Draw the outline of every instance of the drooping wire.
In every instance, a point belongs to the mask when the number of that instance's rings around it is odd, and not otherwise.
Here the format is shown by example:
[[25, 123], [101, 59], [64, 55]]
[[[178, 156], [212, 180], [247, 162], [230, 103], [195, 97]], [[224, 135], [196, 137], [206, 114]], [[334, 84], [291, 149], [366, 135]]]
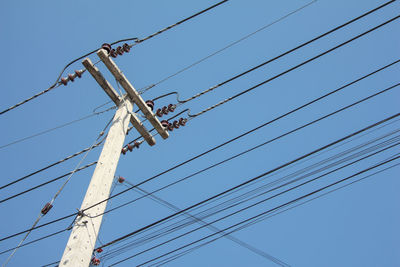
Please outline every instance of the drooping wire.
[[[400, 165], [399, 163], [393, 165], [353, 181], [349, 183], [336, 188], [317, 196], [295, 205], [291, 206], [288, 204], [282, 207], [276, 209], [275, 211], [279, 211], [270, 215], [266, 214], [243, 225], [235, 229], [228, 232], [230, 234], [246, 228], [257, 223], [265, 220], [292, 209], [303, 205], [334, 192], [359, 182], [383, 172], [398, 166]], [[221, 238], [223, 236], [219, 236], [215, 238], [202, 244], [196, 246], [178, 254], [158, 262], [149, 266], [156, 266], [154, 265], [160, 266], [170, 262], [183, 256], [197, 249], [213, 242]], [[302, 199], [300, 199], [290, 203], [293, 204], [298, 202]], [[287, 206], [291, 207], [284, 209], [283, 208]]]
[[[135, 44], [141, 43], [162, 33], [177, 26], [198, 16], [230, 0], [224, 0], [205, 9], [180, 21], [169, 26], [161, 30], [142, 39], [136, 38], [136, 37], [118, 40], [110, 44], [114, 45], [121, 42], [131, 41], [135, 41]], [[94, 49], [96, 50], [91, 51], [80, 57], [73, 60], [66, 65], [62, 70], [58, 76], [55, 82], [47, 89], [41, 92], [10, 107], [0, 112], [0, 116], [1, 115], [36, 98], [37, 97], [46, 93], [60, 86], [61, 84], [60, 79], [63, 74], [67, 68], [76, 62], [96, 52], [99, 49]]]
[[287, 18], [294, 14], [311, 5], [318, 1], [319, 0], [313, 0], [297, 9], [296, 9], [274, 21], [265, 25], [233, 42], [229, 43], [228, 45], [221, 48], [207, 56], [202, 58], [166, 77], [162, 79], [155, 83], [148, 86], [144, 89], [140, 91], [140, 95], [151, 89], [168, 80], [197, 65], [214, 56], [235, 45], [241, 42], [262, 31]]
[[[295, 199], [280, 205], [268, 210], [246, 219], [232, 225], [221, 230], [222, 231], [227, 231], [231, 229], [244, 224], [252, 221], [270, 213], [297, 202], [308, 197], [318, 193], [326, 189], [346, 181], [357, 176], [389, 163], [399, 158], [400, 156], [396, 157], [379, 164], [374, 165], [356, 173], [352, 175], [346, 177], [328, 185], [322, 187], [309, 193], [299, 197]], [[217, 235], [217, 233], [213, 233], [195, 241], [189, 243], [176, 249], [170, 251], [159, 256], [153, 258], [145, 262], [136, 266], [141, 266], [149, 264], [149, 263], [166, 256], [180, 250], [207, 239], [213, 236]], [[109, 266], [115, 266], [120, 262], [117, 262]]]

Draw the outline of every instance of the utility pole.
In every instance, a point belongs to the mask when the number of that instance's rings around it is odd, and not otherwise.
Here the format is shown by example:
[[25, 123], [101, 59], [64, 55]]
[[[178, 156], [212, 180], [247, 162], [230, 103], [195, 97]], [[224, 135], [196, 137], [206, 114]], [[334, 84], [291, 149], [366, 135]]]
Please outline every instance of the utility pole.
[[[133, 105], [136, 104], [148, 120], [162, 137], [166, 139], [169, 135], [166, 129], [161, 124], [148, 105], [144, 101], [110, 57], [108, 56], [112, 50], [110, 45], [104, 44], [97, 54], [106, 66], [125, 90], [127, 94], [121, 97], [88, 58], [84, 59], [82, 63], [118, 108], [116, 112], [111, 125], [100, 156], [88, 188], [82, 204], [80, 211], [85, 211], [79, 213], [75, 221], [67, 244], [60, 262], [59, 266], [68, 267], [88, 266], [91, 264], [93, 252], [101, 225], [103, 214], [107, 205], [107, 201], [105, 201], [109, 196], [112, 184], [130, 121], [150, 146], [155, 145], [155, 139], [147, 130], [139, 119], [132, 111]], [[124, 45], [124, 49], [120, 47], [116, 50], [129, 52], [129, 48]], [[97, 205], [87, 210], [86, 209], [92, 205]], [[100, 204], [95, 204], [104, 201]]]

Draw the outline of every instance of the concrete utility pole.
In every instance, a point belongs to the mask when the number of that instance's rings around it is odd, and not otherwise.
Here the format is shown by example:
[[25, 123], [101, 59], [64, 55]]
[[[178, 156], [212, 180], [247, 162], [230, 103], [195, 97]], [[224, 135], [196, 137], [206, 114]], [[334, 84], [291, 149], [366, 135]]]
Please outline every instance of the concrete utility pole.
[[164, 139], [168, 138], [168, 133], [151, 110], [108, 55], [109, 51], [101, 49], [96, 53], [118, 81], [123, 87], [128, 94], [121, 97], [88, 58], [84, 59], [82, 63], [91, 74], [106, 93], [118, 107], [114, 117], [103, 148], [82, 204], [80, 210], [85, 212], [77, 216], [61, 260], [59, 266], [67, 267], [90, 266], [92, 257], [102, 220], [103, 214], [106, 208], [107, 200], [86, 211], [85, 209], [102, 201], [108, 198], [123, 145], [130, 121], [150, 146], [155, 145], [155, 139], [147, 130], [137, 116], [132, 111], [134, 103], [137, 105], [146, 117]]

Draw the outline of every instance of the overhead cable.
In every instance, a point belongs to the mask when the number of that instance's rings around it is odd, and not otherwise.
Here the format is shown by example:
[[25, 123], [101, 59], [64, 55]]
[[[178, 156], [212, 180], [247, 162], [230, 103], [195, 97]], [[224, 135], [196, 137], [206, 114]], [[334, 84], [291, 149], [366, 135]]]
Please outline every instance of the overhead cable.
[[[357, 173], [351, 176], [347, 177], [339, 181], [317, 190], [318, 192], [315, 191], [301, 197], [295, 199], [284, 204], [269, 210], [246, 220], [246, 223], [242, 222], [238, 223], [243, 225], [228, 232], [228, 234], [231, 234], [266, 219], [277, 215], [281, 213], [302, 205], [309, 202], [336, 191], [356, 183], [400, 165], [400, 163], [398, 163], [353, 181], [352, 182], [331, 190], [301, 203], [291, 207], [285, 209], [281, 211], [280, 210], [284, 208], [300, 201], [308, 197], [326, 189], [337, 184], [345, 181], [344, 179], [350, 179], [359, 175], [362, 173]], [[178, 258], [181, 256], [191, 252], [203, 246], [211, 243], [221, 238], [221, 235], [213, 239], [188, 250], [177, 255], [148, 266], [153, 266], [155, 265], [160, 266]], [[190, 244], [183, 246], [187, 247], [206, 239], [211, 236], [192, 242]], [[367, 171], [372, 170], [372, 168], [376, 168], [378, 166], [374, 166], [370, 169], [366, 169], [362, 171], [363, 173]], [[174, 253], [170, 251], [162, 256], [158, 257], [158, 258]], [[179, 248], [173, 252], [183, 249], [182, 248], [184, 247]], [[268, 214], [272, 213], [276, 211], [280, 211], [270, 215]], [[229, 227], [229, 228], [233, 228], [237, 226], [237, 225]], [[117, 265], [118, 263], [113, 264]], [[386, 162], [385, 164], [390, 162]], [[224, 230], [226, 231], [226, 227]]]
[[[237, 238], [230, 235], [225, 235], [226, 238], [234, 242], [240, 246], [245, 248], [258, 255], [267, 259], [268, 260], [273, 262], [280, 266], [286, 267], [290, 265], [275, 257], [266, 252], [256, 248], [253, 246]], [[149, 192], [137, 186], [137, 191], [143, 195], [150, 196], [153, 200], [170, 209], [176, 212], [181, 210], [177, 206], [159, 197], [154, 195], [150, 195]], [[201, 225], [208, 225], [203, 220], [194, 216], [189, 213], [184, 213], [184, 215], [193, 220], [197, 222]], [[221, 230], [212, 225], [205, 226], [212, 231], [217, 232]], [[132, 186], [134, 185], [125, 179], [124, 183], [128, 184], [128, 185]]]
[[[227, 231], [233, 228], [256, 219], [260, 217], [287, 206], [298, 201], [318, 193], [326, 189], [346, 181], [357, 176], [389, 163], [395, 160], [400, 158], [400, 156], [396, 157], [379, 164], [374, 165], [356, 173], [352, 175], [346, 177], [328, 185], [322, 187], [309, 193], [302, 196], [280, 205], [268, 210], [246, 219], [232, 225], [221, 230], [222, 231]], [[218, 234], [214, 233], [202, 238], [180, 247], [169, 252], [153, 258], [152, 259], [138, 265], [136, 266], [141, 266], [146, 265], [158, 259], [180, 250], [187, 247], [202, 241]], [[115, 266], [120, 262], [109, 265], [110, 266]]]
[[338, 26], [310, 40], [299, 45], [294, 48], [287, 51], [279, 55], [260, 64], [241, 73], [220, 83], [205, 90], [191, 97], [184, 100], [180, 100], [178, 92], [172, 92], [165, 95], [177, 94], [177, 103], [183, 104], [190, 101], [195, 99], [218, 88], [249, 73], [258, 69], [283, 57], [294, 52], [299, 49], [308, 45], [334, 32], [355, 22], [368, 15], [369, 15], [394, 2], [395, 1], [390, 1], [386, 3], [365, 13]]
[[[194, 216], [198, 218], [204, 219], [223, 211], [239, 205], [288, 185], [301, 180], [307, 178], [331, 168], [369, 153], [371, 154], [322, 175], [312, 180], [302, 184], [303, 185], [321, 178], [334, 172], [347, 167], [399, 145], [400, 136], [388, 140], [348, 156], [342, 159], [323, 167], [320, 166], [344, 155], [343, 152], [305, 168], [300, 171], [285, 176], [267, 184], [259, 187], [237, 197], [235, 197], [216, 206], [196, 214], [190, 213]], [[191, 220], [186, 224], [187, 218], [173, 224], [172, 225], [179, 225], [172, 228], [170, 226], [162, 228], [170, 230], [163, 230], [162, 235], [159, 233], [155, 236], [150, 234], [145, 240], [142, 238], [129, 244], [114, 249], [110, 252], [102, 255], [101, 259], [110, 258], [109, 254], [122, 253], [133, 244], [136, 246], [144, 243], [144, 241], [149, 241], [155, 237], [159, 238], [164, 235], [171, 233], [172, 230], [176, 231], [197, 221]], [[384, 136], [359, 146], [358, 146], [346, 151], [347, 154], [358, 149], [368, 144], [376, 141], [385, 137]], [[291, 178], [295, 178], [270, 190], [262, 191], [275, 185], [286, 181]], [[306, 173], [306, 172], [315, 167], [320, 167], [320, 168], [314, 171]], [[259, 192], [262, 192], [257, 195], [250, 198], [248, 197]], [[216, 211], [210, 212], [218, 207], [226, 207], [224, 208], [220, 208]], [[238, 190], [242, 190], [250, 185], [246, 185]], [[245, 197], [247, 199], [238, 203], [237, 202]], [[263, 177], [263, 179], [272, 177], [273, 175]], [[199, 206], [192, 210], [193, 211], [202, 207]], [[206, 203], [209, 205], [215, 200]], [[381, 149], [379, 152], [373, 152], [379, 149]], [[304, 175], [297, 177], [297, 175], [304, 174]], [[236, 204], [231, 205], [232, 201]], [[158, 230], [154, 232], [160, 232], [161, 230]], [[259, 182], [262, 180], [258, 180], [255, 182]], [[230, 194], [226, 194], [225, 197], [229, 195]], [[230, 205], [229, 208], [225, 206]], [[275, 176], [278, 172], [274, 173]]]
[[164, 82], [189, 69], [197, 65], [214, 56], [235, 45], [241, 42], [262, 31], [287, 18], [296, 13], [318, 1], [319, 0], [313, 0], [297, 9], [296, 9], [274, 21], [263, 26], [254, 31], [227, 45], [210, 54], [187, 66], [164, 78], [140, 91], [141, 94]]
[[[161, 30], [142, 39], [136, 38], [136, 37], [119, 40], [110, 44], [113, 45], [121, 42], [130, 41], [135, 41], [135, 44], [143, 42], [160, 34], [179, 25], [196, 17], [230, 0], [225, 0], [217, 3], [207, 8], [188, 17]], [[34, 99], [39, 96], [44, 94], [62, 85], [60, 79], [66, 69], [74, 63], [96, 52], [99, 49], [96, 49], [78, 58], [73, 60], [66, 65], [62, 70], [58, 76], [56, 80], [49, 88], [45, 90], [10, 107], [0, 112], [0, 116], [1, 115], [13, 109]]]
[[112, 107], [103, 111], [95, 112], [93, 112], [93, 113], [80, 118], [57, 126], [40, 132], [14, 141], [7, 144], [3, 145], [0, 146], [0, 149], [16, 144], [29, 139], [42, 135], [61, 128], [71, 125], [90, 118], [104, 113], [116, 108], [117, 107]]
[[386, 25], [400, 18], [400, 15], [399, 15], [389, 20], [358, 35], [334, 47], [295, 66], [258, 84], [247, 89], [233, 96], [228, 98], [197, 113], [192, 115], [188, 114], [189, 117], [196, 117], [205, 113], [236, 98], [245, 94], [255, 89], [284, 75], [300, 67], [321, 57], [347, 44], [353, 41]]
[[103, 129], [98, 135], [98, 136], [91, 146], [90, 148], [78, 163], [75, 168], [69, 175], [65, 180], [64, 182], [48, 203], [46, 203], [39, 213], [35, 221], [32, 226], [26, 233], [18, 245], [12, 252], [6, 260], [2, 266], [2, 267], [7, 265], [16, 252], [27, 238], [32, 231], [32, 230], [36, 228], [37, 225], [43, 216], [44, 216], [51, 210], [56, 199], [70, 180], [80, 167], [82, 163], [86, 158], [89, 153], [93, 148], [95, 145], [104, 134], [106, 130], [112, 121], [112, 118], [106, 125]]
[[[299, 161], [334, 145], [352, 137], [367, 130], [379, 125], [400, 115], [400, 112], [387, 118], [362, 129], [352, 133], [335, 141], [330, 143], [290, 161], [260, 175], [244, 182], [229, 189], [215, 195], [199, 202], [171, 215], [167, 216], [148, 225], [140, 228], [134, 231], [116, 239], [105, 244], [101, 248], [111, 245], [121, 240], [138, 233], [146, 229], [154, 226], [160, 223], [176, 216], [180, 214], [218, 197], [223, 195], [252, 182], [266, 175], [268, 175], [294, 163]], [[107, 199], [109, 199], [128, 191], [130, 189], [127, 189], [116, 194]], [[84, 210], [87, 210], [99, 204], [95, 204]], [[143, 183], [140, 183], [135, 186], [139, 186]], [[13, 237], [11, 236], [6, 238]], [[4, 238], [1, 240], [0, 241], [4, 240]]]
[[[227, 162], [233, 159], [248, 153], [263, 146], [280, 139], [284, 137], [316, 123], [322, 120], [332, 116], [354, 106], [359, 104], [380, 94], [386, 92], [395, 88], [400, 85], [400, 83], [398, 83], [374, 94], [360, 100], [319, 118], [278, 136], [262, 143], [244, 151], [210, 166], [206, 168], [196, 172], [168, 185], [161, 188], [153, 192], [156, 192], [183, 181], [210, 169]], [[207, 154], [229, 143], [234, 141], [267, 125], [268, 124], [263, 124], [246, 133], [241, 135], [226, 142], [207, 151], [202, 153], [171, 168], [143, 181], [135, 186], [139, 186], [152, 180], [172, 170], [190, 162]], [[132, 203], [139, 199], [135, 199], [135, 200], [122, 204], [111, 209], [106, 211], [106, 213], [110, 212]], [[127, 189], [115, 195], [111, 197], [113, 197], [123, 193], [130, 189]], [[268, 122], [271, 123], [277, 120], [277, 118]], [[129, 188], [133, 189], [134, 187]]]

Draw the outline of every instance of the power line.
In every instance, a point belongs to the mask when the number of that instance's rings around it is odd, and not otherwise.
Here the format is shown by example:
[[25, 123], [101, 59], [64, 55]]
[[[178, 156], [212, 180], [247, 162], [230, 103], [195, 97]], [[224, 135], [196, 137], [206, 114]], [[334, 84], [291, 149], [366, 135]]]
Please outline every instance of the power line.
[[[298, 46], [283, 53], [258, 65], [243, 72], [227, 80], [209, 88], [209, 89], [203, 91], [191, 97], [184, 100], [179, 100], [179, 96], [178, 92], [172, 92], [165, 95], [177, 94], [177, 102], [181, 104], [188, 102], [197, 98], [216, 89], [217, 88], [222, 86], [249, 73], [256, 70], [285, 56], [322, 38], [340, 29], [357, 21], [366, 16], [375, 12], [389, 4], [393, 3], [393, 0], [386, 3], [365, 13], [338, 26], [310, 40], [299, 45]], [[355, 39], [360, 37], [360, 36]]]
[[[260, 250], [245, 242], [237, 238], [230, 235], [225, 235], [225, 237], [234, 242], [240, 246], [245, 248], [268, 260], [273, 262], [280, 266], [287, 267], [289, 265], [273, 256], [265, 252]], [[156, 202], [176, 212], [181, 210], [180, 208], [161, 198], [157, 196], [149, 194], [147, 191], [137, 186], [137, 192], [145, 196], [149, 196], [151, 198]], [[197, 222], [201, 225], [206, 225], [207, 223], [202, 220], [186, 212], [183, 214]], [[208, 225], [207, 228], [214, 232], [220, 231], [218, 228], [212, 225]], [[133, 184], [126, 180], [124, 182], [131, 186], [135, 186]]]
[[[338, 158], [338, 157], [354, 151], [359, 148], [364, 147], [375, 142], [387, 137], [398, 132], [400, 130], [395, 130], [393, 131], [388, 133], [383, 135], [384, 136], [379, 137], [367, 142], [359, 145], [353, 148], [339, 154], [338, 155], [314, 164], [313, 165], [302, 170], [301, 172], [297, 171], [291, 175], [287, 175], [279, 180], [285, 180], [292, 176], [295, 176], [305, 172], [315, 166], [321, 166], [329, 160], [332, 160]], [[65, 229], [49, 235], [27, 243], [21, 246], [22, 247], [23, 247], [32, 243], [35, 243], [39, 241], [58, 234], [68, 230], [68, 228]], [[150, 192], [145, 194], [144, 196], [149, 196], [160, 190], [155, 190], [157, 191]], [[12, 248], [5, 251], [0, 252], [0, 255], [10, 251], [14, 249], [15, 248]], [[204, 216], [199, 214], [197, 214], [193, 216], [195, 216], [199, 218], [204, 218]], [[107, 258], [108, 253], [102, 255], [101, 259]], [[388, 124], [377, 128], [379, 129], [383, 127], [388, 125]], [[325, 150], [324, 153], [329, 151], [330, 150]], [[120, 247], [117, 251], [121, 251]], [[295, 164], [290, 165], [293, 167]], [[356, 139], [352, 139], [353, 142]], [[308, 177], [311, 174], [307, 174]], [[336, 148], [338, 147], [337, 145]]]
[[[122, 42], [131, 41], [135, 41], [135, 44], [141, 43], [162, 33], [177, 26], [198, 16], [230, 0], [224, 0], [190, 16], [161, 30], [142, 39], [139, 39], [135, 37], [126, 39], [119, 40], [110, 44], [113, 45]], [[58, 76], [55, 82], [49, 88], [42, 91], [38, 93], [33, 96], [22, 101], [0, 112], [0, 116], [1, 115], [38, 97], [62, 85], [60, 79], [66, 69], [74, 63], [96, 52], [99, 49], [96, 49], [78, 58], [73, 60], [66, 65], [62, 70]], [[77, 76], [81, 77], [79, 76], [86, 70], [84, 70]], [[132, 47], [133, 45], [129, 46]]]
[[[307, 103], [307, 104], [301, 106], [285, 114], [278, 117], [278, 119], [282, 118], [296, 111], [314, 103], [345, 88], [372, 75], [389, 67], [399, 62], [400, 60], [391, 63], [379, 69], [345, 85], [320, 97]], [[6, 199], [0, 200], [0, 203], [33, 190], [62, 178], [67, 175], [62, 176], [58, 177], [35, 187], [14, 195]], [[361, 100], [349, 106], [347, 106], [343, 109], [336, 111], [341, 113], [341, 111], [358, 104], [369, 99], [396, 87], [400, 84], [396, 84], [379, 92]], [[294, 130], [295, 131], [299, 130], [305, 127], [309, 126], [308, 124], [303, 127], [301, 127]], [[149, 179], [144, 182], [147, 182], [159, 176], [155, 176]], [[333, 113], [326, 116], [328, 117], [337, 113]], [[259, 146], [250, 150], [249, 152], [259, 147]], [[315, 121], [310, 124], [316, 123]], [[96, 163], [92, 163], [91, 166]], [[323, 117], [322, 119], [327, 118]], [[272, 120], [276, 121], [277, 119]], [[288, 134], [293, 133], [289, 132]], [[262, 146], [266, 144], [260, 145]]]
[[103, 111], [95, 112], [94, 112], [91, 114], [85, 116], [60, 125], [46, 130], [40, 132], [14, 141], [4, 145], [0, 146], [0, 149], [16, 144], [21, 142], [50, 132], [67, 126], [71, 125], [90, 118], [107, 112], [113, 109], [115, 109], [115, 107], [111, 107]]
[[[382, 93], [392, 89], [396, 87], [400, 84], [398, 84], [394, 87], [390, 87], [383, 90], [375, 94], [369, 96], [342, 108], [303, 125], [285, 133], [269, 140], [228, 158], [196, 172], [168, 185], [161, 188], [153, 192], [157, 192], [178, 183], [190, 178], [203, 172], [227, 162], [233, 159], [248, 153], [263, 146], [273, 142], [293, 133], [298, 131], [304, 128], [314, 124], [324, 119], [334, 115], [349, 108], [365, 101]], [[177, 165], [146, 180], [136, 185], [139, 186], [166, 173], [187, 163], [191, 161], [209, 153], [216, 149], [228, 144], [227, 142], [222, 144], [198, 155], [182, 163]], [[106, 213], [110, 212], [132, 203], [138, 199], [133, 200], [106, 211]], [[242, 137], [247, 134], [253, 131], [249, 131], [244, 134], [240, 135]], [[127, 189], [117, 194], [124, 193], [130, 189]], [[270, 121], [269, 122], [277, 121], [277, 118]], [[260, 129], [260, 126], [253, 129], [253, 130]], [[234, 138], [229, 141], [238, 140]], [[129, 188], [133, 190], [134, 187]], [[264, 126], [267, 124], [263, 124]], [[117, 195], [111, 196], [113, 197]]]
[[[267, 214], [257, 219], [247, 223], [240, 227], [228, 232], [228, 234], [231, 234], [254, 224], [282, 213], [292, 209], [300, 206], [317, 199], [339, 190], [348, 186], [364, 180], [375, 175], [400, 165], [400, 163], [398, 163], [383, 169], [375, 172], [371, 174], [358, 179], [352, 182], [331, 190], [301, 203], [275, 213], [271, 215], [267, 216]], [[178, 255], [168, 258], [150, 266], [156, 265], [160, 266], [176, 259], [193, 251], [197, 249], [213, 242], [221, 238], [221, 236], [218, 237], [192, 248], [178, 254]], [[284, 207], [275, 210], [278, 211]], [[300, 201], [298, 200], [292, 203]]]
[[[320, 54], [297, 65], [256, 85], [249, 88], [233, 96], [210, 107], [194, 115], [189, 115], [189, 117], [196, 117], [205, 113], [219, 106], [228, 102], [233, 99], [253, 90], [256, 88], [269, 82], [310, 62], [350, 42], [355, 40], [368, 33], [375, 30], [380, 27], [394, 20], [392, 19], [357, 36], [331, 49]], [[381, 68], [358, 79], [349, 84], [342, 87], [334, 91], [306, 104], [282, 116], [286, 116], [292, 113], [326, 97], [339, 91], [348, 86], [364, 79], [391, 66], [400, 62], [400, 59], [399, 59]], [[253, 70], [253, 68], [234, 77], [209, 89], [190, 98], [184, 101], [183, 103], [190, 101], [210, 91], [232, 80]], [[141, 138], [139, 137], [128, 143], [131, 144]], [[256, 68], [268, 62], [268, 60], [260, 65], [254, 68]], [[168, 95], [176, 93], [176, 92], [165, 94]], [[400, 18], [399, 16], [394, 19]], [[178, 113], [180, 114], [184, 112]], [[171, 118], [167, 120], [171, 120]], [[176, 117], [177, 115], [173, 116]], [[153, 131], [154, 129], [150, 130]]]
[[[311, 192], [295, 199], [285, 203], [263, 212], [244, 220], [240, 221], [240, 222], [225, 228], [220, 231], [226, 231], [243, 224], [249, 222], [274, 211], [308, 197], [320, 192], [326, 189], [341, 183], [350, 179], [381, 166], [389, 163], [399, 158], [400, 156], [394, 158], [386, 161], [382, 163], [378, 164], [372, 166], [347, 177], [325, 186]], [[153, 258], [152, 259], [138, 265], [136, 266], [142, 266], [163, 257], [175, 252], [192, 245], [202, 241], [216, 235], [216, 233], [214, 233], [202, 238], [192, 242], [173, 250], [169, 252]], [[116, 265], [120, 262], [118, 262], [111, 265], [110, 266]]]
[[399, 15], [389, 20], [358, 35], [332, 48], [326, 51], [295, 66], [285, 71], [266, 80], [235, 95], [224, 100], [197, 113], [193, 115], [188, 114], [189, 117], [196, 117], [205, 113], [236, 98], [249, 92], [255, 89], [260, 86], [272, 81], [298, 68], [323, 56], [349, 43], [353, 41], [386, 25], [387, 24], [392, 22], [400, 18], [400, 15]]
[[97, 164], [97, 161], [90, 163], [75, 170], [59, 176], [57, 177], [40, 184], [25, 190], [20, 192], [13, 195], [0, 200], [0, 204], [1, 203], [5, 202], [14, 198], [22, 195], [34, 190], [61, 179], [69, 175], [76, 173], [94, 165]]
[[[227, 141], [215, 147], [192, 158], [174, 166], [165, 171], [161, 172], [158, 176], [162, 175], [187, 163], [203, 156], [219, 148], [253, 132], [271, 123], [273, 121], [270, 121], [259, 126], [238, 136]], [[34, 228], [18, 232], [0, 239], [0, 242], [27, 232], [30, 230], [35, 230], [54, 223], [60, 221], [67, 219], [78, 214], [77, 212], [67, 215], [46, 223], [34, 227]], [[400, 113], [390, 116], [385, 119], [371, 125], [363, 129], [356, 132], [349, 136], [345, 137], [345, 139], [349, 138], [362, 132], [369, 130], [369, 129], [379, 125], [397, 117], [400, 115]], [[117, 196], [122, 194], [129, 190], [126, 190], [108, 198], [96, 204], [89, 207], [85, 210], [89, 209], [106, 201]], [[153, 177], [149, 179], [153, 179]]]
[[[176, 216], [191, 209], [201, 205], [207, 202], [239, 188], [254, 181], [288, 166], [292, 164], [319, 152], [334, 145], [352, 137], [369, 129], [387, 121], [396, 117], [400, 115], [400, 112], [385, 119], [371, 125], [362, 129], [352, 133], [346, 136], [319, 148], [313, 151], [303, 155], [293, 160], [274, 168], [273, 169], [253, 178], [242, 183], [222, 192], [181, 210], [181, 211], [170, 215], [150, 224], [123, 236], [114, 240], [109, 242], [101, 247], [102, 248], [113, 244], [128, 237], [143, 231], [160, 223]], [[127, 189], [109, 198], [112, 198], [125, 192], [130, 189]], [[140, 183], [135, 186], [139, 186], [143, 183]], [[89, 207], [85, 210], [92, 208], [94, 205], [91, 207]], [[1, 242], [4, 238], [0, 240]]]
[[[400, 142], [396, 143], [396, 144], [392, 145], [372, 154], [366, 156], [362, 158], [330, 171], [310, 180], [283, 191], [279, 193], [267, 198], [257, 202], [239, 210], [224, 216], [211, 222], [201, 225], [201, 226], [179, 235], [168, 240], [136, 253], [134, 255], [127, 257], [115, 264], [110, 266], [116, 265], [130, 259], [171, 242], [208, 226], [232, 216], [263, 203], [276, 197], [312, 182], [317, 180], [329, 174], [331, 174], [337, 171], [352, 165], [365, 159], [378, 154], [389, 149], [394, 147], [400, 144]], [[262, 196], [268, 193], [276, 190], [283, 187], [300, 180], [300, 178], [294, 180], [289, 183], [284, 184], [274, 188], [274, 189], [263, 192], [256, 196], [255, 199], [258, 196]], [[233, 207], [240, 204], [245, 203], [243, 202], [230, 206], [229, 208]], [[371, 149], [364, 151], [368, 153]], [[317, 170], [314, 174], [320, 171], [321, 170]], [[306, 175], [303, 177], [307, 177], [311, 175]], [[217, 212], [213, 213], [214, 216]], [[376, 148], [380, 148], [377, 145]], [[397, 142], [399, 139], [397, 137]]]
[[76, 166], [74, 170], [72, 171], [64, 182], [59, 189], [54, 195], [51, 199], [50, 202], [46, 203], [44, 207], [42, 208], [37, 217], [31, 228], [27, 231], [25, 235], [19, 243], [18, 245], [12, 252], [6, 260], [2, 266], [3, 267], [4, 266], [5, 267], [26, 239], [32, 231], [37, 225], [43, 216], [44, 216], [51, 210], [56, 199], [62, 191], [66, 185], [77, 171], [82, 163], [86, 158], [88, 154], [93, 148], [99, 140], [104, 134], [106, 130], [112, 121], [114, 119], [111, 119], [106, 125], [103, 129], [98, 135], [98, 136], [89, 149]]
[[[400, 130], [396, 130], [391, 132], [380, 137], [376, 138], [371, 141], [366, 142], [346, 151], [347, 152], [342, 152], [333, 157], [326, 160], [321, 161], [303, 169], [301, 172], [297, 171], [295, 173], [291, 174], [279, 179], [280, 181], [286, 180], [290, 177], [298, 175], [305, 172], [313, 167], [317, 166], [321, 166], [325, 163], [329, 161], [356, 150], [357, 149], [373, 143], [391, 135], [398, 132]], [[59, 231], [49, 235], [27, 243], [21, 246], [22, 247], [39, 241], [53, 236], [63, 232], [70, 228], [66, 228], [66, 229]], [[355, 154], [350, 158], [356, 158], [354, 157], [367, 153], [372, 150], [368, 148], [368, 151], [366, 150], [361, 154]], [[376, 149], [385, 145], [390, 145], [391, 143], [385, 142], [378, 146], [373, 147]], [[199, 218], [204, 218], [204, 215], [197, 214], [193, 215]], [[0, 255], [10, 251], [15, 248], [13, 248], [2, 252], [0, 252]], [[108, 257], [108, 253], [103, 255], [101, 258], [103, 260]], [[309, 176], [318, 172], [310, 173], [305, 175], [305, 177]], [[148, 193], [147, 192], [145, 196], [151, 195], [155, 191]], [[123, 250], [120, 248], [116, 249], [120, 252]], [[331, 167], [340, 163], [340, 162], [337, 163], [328, 167]], [[266, 186], [264, 186], [258, 188], [262, 189]], [[211, 215], [215, 214], [214, 212], [213, 214], [207, 215], [207, 217]], [[109, 253], [114, 253], [113, 251]], [[324, 151], [328, 152], [329, 150]], [[294, 166], [294, 164], [291, 165]], [[207, 209], [210, 210], [212, 209]]]
[[314, 0], [297, 9], [292, 11], [289, 13], [272, 22], [267, 24], [248, 34], [216, 51], [207, 56], [202, 58], [170, 75], [149, 86], [148, 86], [143, 90], [140, 92], [143, 93], [162, 83], [191, 68], [218, 54], [231, 47], [243, 41], [260, 32], [281, 21], [300, 11], [305, 8], [318, 1], [319, 0]]
[[[26, 175], [17, 179], [2, 186], [0, 186], [0, 190], [19, 182], [20, 182], [32, 176], [41, 172], [57, 165], [73, 158], [77, 156], [90, 150], [91, 147], [88, 147], [84, 149], [61, 160], [60, 160], [45, 167]], [[92, 149], [101, 145], [105, 138], [104, 138], [101, 140], [92, 147]]]
[[[241, 204], [268, 193], [276, 190], [280, 188], [309, 177], [341, 164], [379, 149], [384, 148], [384, 149], [357, 160], [349, 164], [340, 167], [333, 171], [324, 174], [311, 181], [322, 178], [327, 175], [361, 161], [367, 158], [399, 145], [399, 143], [395, 144], [394, 143], [399, 141], [400, 135], [351, 155], [345, 158], [318, 169], [312, 172], [307, 173], [307, 171], [313, 168], [322, 166], [330, 161], [332, 161], [367, 145], [375, 142], [390, 135], [390, 133], [379, 138], [353, 148], [329, 158], [316, 163], [301, 170], [285, 176], [267, 184], [259, 187], [239, 196], [196, 214], [193, 216], [204, 219], [211, 216]], [[186, 219], [182, 220], [155, 232], [160, 232], [161, 230], [163, 234], [149, 235], [151, 237], [141, 237], [142, 241], [135, 241], [121, 247], [117, 248], [103, 256], [102, 259], [106, 258], [108, 259], [109, 254], [123, 253], [128, 247], [132, 246], [131, 244], [137, 245], [144, 244], [144, 242], [155, 238], [159, 238], [163, 235], [176, 231], [193, 223], [194, 221], [186, 223]], [[284, 184], [267, 191], [262, 191], [265, 189], [285, 181], [292, 178], [296, 178]], [[253, 195], [261, 191], [262, 192], [255, 196], [247, 199], [238, 203], [239, 200], [246, 198], [250, 195]], [[257, 180], [254, 184], [268, 178], [270, 178], [274, 175], [267, 175], [261, 180]], [[240, 188], [238, 191], [244, 189], [250, 185], [250, 184]], [[209, 212], [214, 210], [218, 207], [221, 207], [217, 211], [210, 213]], [[226, 197], [235, 192], [231, 192], [223, 196]], [[215, 199], [207, 203], [208, 205], [217, 200]], [[193, 211], [202, 207], [203, 205], [195, 208]], [[297, 177], [297, 176], [306, 172], [303, 176]], [[180, 225], [175, 227], [171, 229], [172, 225]], [[233, 202], [237, 204], [230, 205]], [[227, 205], [231, 206], [222, 208]], [[164, 221], [161, 225], [168, 221]], [[278, 171], [273, 174], [276, 175]]]

